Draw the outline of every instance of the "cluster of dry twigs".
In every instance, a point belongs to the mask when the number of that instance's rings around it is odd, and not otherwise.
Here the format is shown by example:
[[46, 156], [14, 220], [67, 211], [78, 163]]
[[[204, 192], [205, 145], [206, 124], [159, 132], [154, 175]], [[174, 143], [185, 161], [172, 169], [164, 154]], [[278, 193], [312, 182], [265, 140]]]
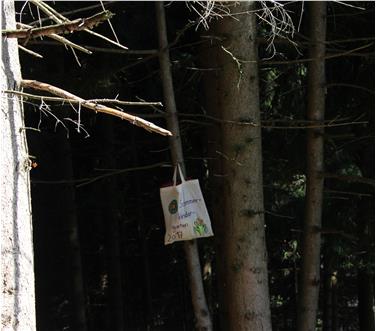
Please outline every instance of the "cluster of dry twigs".
[[[268, 26], [268, 45], [267, 50], [271, 51], [273, 57], [275, 53], [274, 41], [276, 37], [288, 38], [293, 43], [290, 39], [294, 36], [295, 28], [289, 12], [285, 7], [284, 3], [280, 1], [268, 0], [258, 1], [258, 3], [260, 8], [253, 11], [260, 21]], [[235, 1], [224, 1], [210, 0], [206, 1], [195, 0], [191, 1], [187, 1], [186, 4], [190, 10], [196, 13], [198, 17], [196, 27], [197, 28], [202, 25], [206, 30], [209, 29], [209, 24], [211, 20], [226, 17], [237, 19], [237, 16], [251, 13], [250, 11], [246, 12], [236, 12], [236, 6], [240, 3]], [[304, 7], [302, 6], [302, 12]]]
[[[81, 31], [88, 33], [104, 40], [124, 50], [129, 49], [120, 43], [110, 22], [110, 19], [113, 15], [110, 11], [106, 10], [102, 4], [103, 11], [87, 18], [82, 18], [70, 20], [57, 11], [48, 4], [40, 0], [30, 0], [26, 2], [35, 5], [38, 11], [39, 19], [30, 25], [20, 22], [16, 23], [17, 29], [13, 30], [1, 30], [2, 38], [17, 38], [19, 41], [19, 48], [24, 51], [36, 57], [42, 58], [43, 56], [25, 47], [31, 39], [46, 37], [53, 39], [61, 43], [70, 48], [78, 63], [80, 65], [78, 58], [75, 52], [77, 50], [89, 54], [93, 53], [84, 47], [70, 41], [61, 35]], [[102, 103], [121, 105], [146, 106], [161, 106], [161, 102], [137, 102], [123, 101], [115, 99], [105, 99], [85, 100], [67, 91], [49, 84], [32, 80], [22, 80], [19, 86], [23, 88], [48, 92], [56, 97], [38, 95], [12, 90], [2, 91], [3, 93], [15, 95], [18, 97], [26, 99], [36, 99], [40, 101], [40, 105], [39, 109], [43, 109], [51, 114], [50, 107], [46, 105], [46, 101], [55, 101], [71, 105], [78, 115], [78, 121], [69, 120], [77, 124], [78, 132], [82, 126], [80, 122], [81, 114], [81, 106], [88, 109], [118, 117], [147, 130], [153, 132], [166, 136], [172, 136], [171, 132], [160, 127], [148, 121], [125, 112], [117, 106], [118, 109], [101, 104]], [[107, 21], [110, 26], [116, 39], [113, 40], [91, 30], [96, 26]], [[49, 20], [55, 22], [53, 24], [42, 26], [42, 22]], [[46, 17], [42, 19], [39, 12], [45, 13]], [[53, 115], [58, 123], [62, 123], [57, 117]], [[73, 105], [78, 103], [78, 111]]]

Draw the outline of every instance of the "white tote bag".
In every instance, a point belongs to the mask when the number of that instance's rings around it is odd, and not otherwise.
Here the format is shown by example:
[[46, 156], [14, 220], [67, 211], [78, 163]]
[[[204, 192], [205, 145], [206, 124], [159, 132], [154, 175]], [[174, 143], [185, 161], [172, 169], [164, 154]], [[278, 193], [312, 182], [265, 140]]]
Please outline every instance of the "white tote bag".
[[[200, 187], [198, 179], [185, 181], [179, 164], [175, 169], [173, 179], [173, 186], [161, 188], [160, 193], [164, 216], [166, 229], [165, 240], [165, 245], [170, 244], [176, 241], [182, 241], [195, 239], [204, 237], [213, 236], [210, 220]], [[176, 185], [177, 168], [178, 168], [182, 184]]]

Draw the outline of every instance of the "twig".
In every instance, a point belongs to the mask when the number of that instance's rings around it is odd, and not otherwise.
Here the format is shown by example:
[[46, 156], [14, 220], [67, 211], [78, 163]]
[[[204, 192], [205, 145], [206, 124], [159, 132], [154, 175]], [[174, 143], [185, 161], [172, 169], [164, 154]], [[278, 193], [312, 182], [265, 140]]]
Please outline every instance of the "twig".
[[150, 132], [150, 131], [158, 133], [165, 136], [172, 136], [171, 132], [143, 119], [118, 110], [113, 108], [108, 107], [103, 105], [88, 101], [77, 96], [71, 93], [57, 87], [44, 83], [33, 80], [21, 80], [21, 86], [25, 88], [30, 88], [32, 89], [46, 91], [50, 93], [61, 97], [65, 99], [71, 99], [75, 100], [80, 103], [83, 107], [93, 110], [97, 112], [105, 113], [126, 120], [134, 125], [141, 127]]
[[[368, 124], [368, 121], [357, 121], [337, 123], [346, 119], [341, 120], [337, 119], [334, 119], [317, 122], [305, 120], [274, 120], [262, 121], [261, 123], [257, 123], [247, 120], [248, 121], [234, 120], [226, 120], [216, 117], [204, 114], [196, 114], [180, 113], [177, 115], [182, 116], [201, 117], [206, 118], [215, 122], [227, 124], [251, 126], [272, 129], [303, 129], [324, 128], [342, 126], [353, 125]], [[297, 125], [282, 126], [272, 125], [266, 123], [277, 123], [279, 122], [285, 122], [296, 123]]]
[[54, 34], [72, 33], [74, 31], [80, 31], [85, 30], [85, 31], [94, 27], [113, 16], [112, 12], [106, 11], [87, 18], [76, 19], [76, 20], [58, 24], [46, 26], [38, 28], [27, 29], [7, 30], [2, 30], [2, 36], [9, 38], [29, 39]]
[[54, 180], [50, 181], [42, 180], [32, 180], [32, 184], [48, 184], [52, 185], [57, 184], [79, 184], [75, 187], [81, 187], [95, 182], [102, 179], [112, 176], [123, 174], [129, 172], [145, 170], [160, 167], [167, 165], [166, 163], [162, 162], [159, 163], [136, 167], [120, 169], [112, 170], [111, 172], [98, 176], [85, 178], [68, 180]]
[[128, 47], [125, 46], [110, 39], [100, 34], [90, 30], [86, 29], [85, 28], [85, 32], [86, 32], [95, 36], [108, 42], [121, 48], [125, 50], [128, 50]]
[[[97, 52], [101, 52], [111, 54], [118, 54], [139, 55], [148, 55], [152, 54], [156, 55], [158, 54], [158, 50], [154, 49], [136, 50], [138, 49], [120, 49], [104, 47], [98, 47], [86, 45], [84, 45], [79, 47], [83, 47], [87, 50], [89, 50]], [[62, 46], [58, 43], [53, 42], [49, 41], [39, 40], [34, 40], [29, 43], [32, 44], [42, 45], [53, 46]], [[90, 54], [92, 53], [91, 51]]]
[[347, 191], [331, 190], [327, 189], [328, 190], [324, 190], [324, 193], [328, 193], [348, 195], [353, 195], [361, 197], [363, 196], [365, 197], [369, 197], [374, 198], [374, 194], [363, 193], [359, 192]]
[[267, 214], [277, 217], [291, 219], [295, 219], [296, 217], [285, 215], [278, 214], [267, 210], [265, 210], [264, 213]]
[[[307, 58], [305, 59], [292, 60], [280, 61], [260, 61], [261, 63], [259, 64], [264, 65], [269, 65], [288, 64], [296, 64], [300, 63], [309, 62], [316, 60], [316, 59], [311, 58]], [[324, 56], [325, 57], [322, 58], [326, 60], [344, 56], [349, 55], [357, 51], [370, 47], [374, 45], [374, 41], [363, 46], [343, 52]]]
[[43, 56], [37, 53], [26, 48], [21, 45], [18, 45], [18, 48], [23, 51], [38, 58], [43, 58]]
[[148, 102], [144, 101], [140, 102], [132, 101], [123, 101], [115, 99], [90, 99], [86, 101], [88, 102], [101, 103], [111, 103], [123, 105], [138, 106], [162, 106], [164, 105], [160, 102]]
[[374, 91], [365, 87], [359, 85], [344, 83], [331, 83], [326, 85], [327, 88], [334, 87], [347, 87], [362, 90], [369, 93], [374, 95], [375, 93]]
[[[318, 229], [317, 231], [323, 234], [337, 234], [349, 239], [353, 240], [357, 240], [357, 237], [356, 237], [352, 235], [348, 234], [341, 230], [327, 229]], [[291, 232], [295, 232], [300, 233], [304, 231], [300, 229], [295, 229], [294, 228], [290, 229]]]

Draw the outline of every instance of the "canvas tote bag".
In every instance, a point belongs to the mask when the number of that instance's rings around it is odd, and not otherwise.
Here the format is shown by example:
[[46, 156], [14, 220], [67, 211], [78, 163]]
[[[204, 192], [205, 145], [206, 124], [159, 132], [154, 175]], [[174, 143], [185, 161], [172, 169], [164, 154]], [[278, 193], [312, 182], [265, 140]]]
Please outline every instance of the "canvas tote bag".
[[[170, 244], [176, 241], [182, 241], [195, 239], [204, 237], [213, 236], [210, 220], [202, 193], [197, 179], [186, 181], [181, 171], [180, 164], [174, 169], [173, 182], [173, 186], [160, 188], [160, 194], [164, 215], [166, 230], [164, 244]], [[177, 168], [181, 179], [181, 184], [176, 185]]]

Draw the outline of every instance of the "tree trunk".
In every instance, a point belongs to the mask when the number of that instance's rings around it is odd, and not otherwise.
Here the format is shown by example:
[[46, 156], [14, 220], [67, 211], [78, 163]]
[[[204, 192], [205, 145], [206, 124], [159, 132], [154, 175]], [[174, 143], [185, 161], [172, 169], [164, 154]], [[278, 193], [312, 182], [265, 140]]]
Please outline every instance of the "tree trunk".
[[[232, 13], [248, 13], [235, 18], [227, 17], [217, 22], [209, 33], [222, 41], [212, 48], [211, 67], [220, 68], [216, 72], [208, 74], [210, 83], [206, 83], [207, 104], [216, 111], [217, 117], [222, 117], [221, 134], [221, 149], [217, 151], [217, 157], [222, 160], [222, 171], [223, 187], [221, 191], [224, 203], [218, 206], [222, 213], [221, 219], [215, 222], [220, 225], [219, 239], [220, 273], [221, 289], [225, 294], [221, 303], [225, 326], [223, 330], [271, 330], [267, 265], [267, 255], [265, 242], [262, 167], [261, 130], [259, 126], [243, 125], [239, 122], [260, 122], [258, 66], [257, 67], [258, 56], [256, 38], [256, 16], [248, 11], [255, 10], [256, 2], [245, 1], [237, 5], [233, 3], [228, 4]], [[233, 124], [229, 122], [237, 122], [240, 124]]]
[[375, 331], [374, 313], [373, 309], [374, 305], [374, 275], [370, 272], [366, 270], [358, 270], [358, 297], [359, 305], [358, 303], [359, 326], [359, 331]]
[[[375, 212], [374, 207], [374, 200], [368, 197], [361, 197], [358, 207], [358, 225], [359, 247], [359, 251], [364, 252], [361, 259], [363, 265], [359, 265], [357, 278], [358, 284], [358, 305], [359, 331], [371, 331], [375, 330], [374, 295], [375, 291], [374, 284], [375, 277], [374, 270], [374, 249], [375, 235], [374, 216]], [[374, 178], [374, 171], [375, 167], [374, 160], [374, 153], [375, 147], [373, 143], [368, 143], [362, 150], [360, 157], [360, 168], [363, 176], [367, 178]], [[374, 131], [373, 125], [374, 121], [373, 116], [368, 117], [370, 125], [367, 129], [371, 136]], [[374, 196], [374, 188], [367, 187], [367, 193]]]
[[[105, 199], [102, 198], [103, 202], [102, 213], [102, 218], [106, 232], [106, 249], [108, 276], [108, 316], [107, 320], [108, 330], [119, 331], [124, 331], [124, 314], [123, 293], [121, 263], [121, 249], [120, 218], [119, 203], [115, 192], [117, 192], [116, 181], [112, 176], [102, 182], [102, 190], [105, 194]], [[114, 133], [113, 119], [109, 117], [103, 117], [101, 122], [100, 129], [102, 136], [101, 142], [102, 144], [102, 151], [106, 151], [101, 162], [102, 167], [110, 169], [116, 168], [116, 162], [113, 156], [115, 152], [113, 147]]]
[[[175, 100], [169, 54], [164, 6], [164, 2], [156, 2], [156, 14], [158, 29], [159, 51], [159, 59], [161, 71], [161, 77], [164, 94], [164, 104], [168, 113], [167, 120], [167, 127], [174, 135], [169, 138], [172, 161], [174, 165], [180, 164], [185, 176], [185, 170], [183, 153], [177, 114]], [[212, 323], [205, 296], [198, 250], [197, 241], [193, 240], [184, 242], [184, 249], [187, 262], [187, 266], [190, 282], [190, 286], [193, 308], [196, 320], [196, 328], [199, 330], [212, 330]]]
[[[70, 297], [72, 304], [72, 317], [73, 329], [79, 331], [87, 331], [86, 308], [84, 284], [80, 242], [79, 235], [79, 229], [77, 217], [76, 202], [76, 195], [75, 188], [72, 183], [68, 183], [60, 189], [61, 199], [60, 201], [64, 201], [64, 205], [60, 212], [60, 217], [64, 225], [66, 240], [66, 247], [67, 251], [66, 258], [67, 271], [69, 272], [67, 279], [67, 284], [70, 289]], [[71, 147], [63, 129], [57, 132], [55, 153], [57, 153], [55, 157], [60, 159], [55, 169], [60, 169], [58, 172], [63, 180], [71, 181], [74, 177], [73, 172]]]
[[[1, 182], [0, 186], [1, 204], [1, 235], [0, 239], [1, 247], [1, 320], [2, 330], [35, 330], [36, 326], [35, 315], [34, 276], [31, 207], [29, 167], [29, 159], [24, 124], [22, 104], [19, 97], [1, 93], [0, 125], [1, 129], [1, 155], [0, 172]], [[17, 89], [21, 76], [17, 40], [2, 38], [1, 90]], [[15, 29], [15, 10], [13, 1], [1, 1], [2, 29]]]
[[[145, 325], [145, 330], [150, 330], [153, 326], [153, 319], [154, 315], [153, 308], [153, 299], [151, 283], [152, 278], [151, 273], [151, 269], [149, 260], [150, 258], [148, 243], [147, 224], [145, 221], [144, 207], [142, 202], [143, 200], [141, 183], [137, 177], [134, 177], [134, 184], [136, 188], [137, 206], [136, 205], [137, 215], [139, 240], [141, 243], [142, 260], [143, 264], [144, 280], [144, 292], [146, 303], [145, 307], [146, 312]], [[135, 167], [139, 166], [139, 159], [135, 135], [135, 130], [133, 130], [132, 135], [133, 164], [134, 168]]]
[[334, 258], [335, 252], [333, 252], [332, 244], [330, 239], [327, 239], [327, 246], [324, 252], [324, 292], [323, 322], [323, 331], [337, 331], [338, 329], [337, 289], [338, 277], [337, 273], [334, 267]]
[[[324, 169], [324, 141], [322, 128], [307, 130], [307, 172], [305, 217], [303, 234], [302, 255], [302, 259], [298, 313], [298, 331], [315, 331], [318, 306], [320, 277], [320, 255], [323, 190], [324, 181], [321, 174]], [[310, 38], [312, 42], [309, 52], [309, 58], [314, 59], [309, 63], [308, 72], [308, 94], [307, 119], [311, 121], [323, 121], [325, 108], [325, 61], [326, 17], [326, 2], [315, 1], [310, 3]]]

